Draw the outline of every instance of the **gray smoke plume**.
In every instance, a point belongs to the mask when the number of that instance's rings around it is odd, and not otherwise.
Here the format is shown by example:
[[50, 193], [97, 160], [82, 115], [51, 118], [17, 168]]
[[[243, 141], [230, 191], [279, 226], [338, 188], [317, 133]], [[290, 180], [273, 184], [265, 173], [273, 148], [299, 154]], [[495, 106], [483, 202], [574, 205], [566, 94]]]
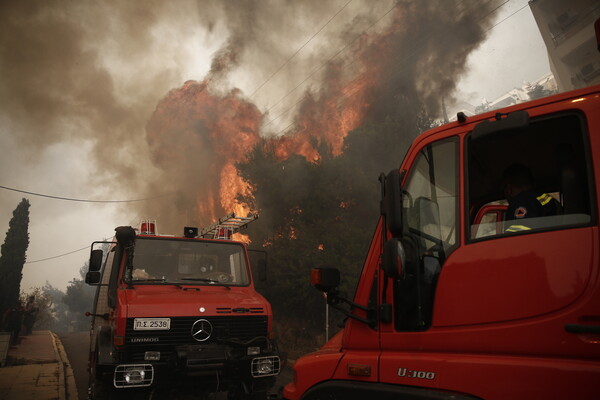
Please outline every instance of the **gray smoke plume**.
[[[438, 113], [441, 97], [450, 97], [458, 77], [463, 73], [467, 56], [484, 38], [499, 1], [345, 1], [135, 1], [72, 2], [55, 0], [40, 2], [6, 1], [0, 2], [0, 144], [7, 155], [1, 163], [0, 182], [18, 182], [27, 172], [9, 165], [23, 159], [35, 165], [49, 146], [67, 144], [89, 150], [89, 175], [94, 184], [82, 192], [71, 191], [73, 197], [138, 198], [169, 194], [156, 200], [125, 205], [132, 215], [158, 218], [168, 231], [177, 232], [183, 224], [205, 224], [226, 210], [222, 197], [222, 170], [243, 159], [260, 137], [288, 136], [287, 152], [305, 152], [311, 139], [327, 143], [333, 151], [341, 151], [347, 129], [388, 114], [401, 97], [415, 99], [415, 104], [424, 104], [431, 115]], [[57, 180], [55, 188], [68, 188], [69, 177], [39, 177]], [[300, 52], [293, 54], [336, 13], [340, 12]], [[16, 159], [7, 153], [27, 154]], [[3, 210], [12, 206], [0, 200]]]

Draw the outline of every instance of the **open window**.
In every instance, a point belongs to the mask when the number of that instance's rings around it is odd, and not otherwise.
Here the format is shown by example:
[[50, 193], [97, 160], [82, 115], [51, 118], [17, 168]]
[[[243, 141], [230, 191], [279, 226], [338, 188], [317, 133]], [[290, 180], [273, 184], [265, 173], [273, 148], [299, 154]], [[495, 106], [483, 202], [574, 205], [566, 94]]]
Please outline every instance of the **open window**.
[[478, 132], [477, 127], [467, 140], [467, 184], [469, 213], [468, 218], [468, 239], [478, 240], [511, 234], [508, 221], [511, 217], [506, 215], [507, 202], [505, 197], [502, 174], [510, 165], [519, 164], [528, 168], [533, 176], [535, 190], [553, 196], [560, 204], [559, 211], [554, 215], [527, 219], [526, 230], [516, 232], [520, 234], [589, 225], [593, 219], [591, 192], [589, 185], [591, 175], [584, 117], [575, 111], [547, 116], [505, 129], [493, 129], [494, 122], [485, 121], [493, 128]]

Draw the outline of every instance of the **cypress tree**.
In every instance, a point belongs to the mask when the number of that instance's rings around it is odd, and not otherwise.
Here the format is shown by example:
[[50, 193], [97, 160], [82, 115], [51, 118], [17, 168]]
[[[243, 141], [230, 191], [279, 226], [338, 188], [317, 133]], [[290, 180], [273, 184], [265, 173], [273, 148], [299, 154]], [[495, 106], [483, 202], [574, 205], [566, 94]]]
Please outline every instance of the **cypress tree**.
[[5, 311], [16, 303], [19, 299], [22, 271], [26, 258], [26, 252], [28, 247], [29, 241], [28, 227], [29, 223], [29, 210], [30, 204], [28, 200], [23, 198], [22, 200], [13, 212], [13, 216], [9, 222], [9, 226], [4, 243], [1, 247], [0, 262], [0, 311], [3, 315]]

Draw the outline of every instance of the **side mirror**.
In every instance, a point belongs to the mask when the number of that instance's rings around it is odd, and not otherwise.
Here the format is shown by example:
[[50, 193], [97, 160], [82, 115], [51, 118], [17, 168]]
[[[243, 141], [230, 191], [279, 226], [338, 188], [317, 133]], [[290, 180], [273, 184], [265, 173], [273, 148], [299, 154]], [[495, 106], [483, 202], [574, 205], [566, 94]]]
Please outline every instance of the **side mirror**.
[[387, 227], [394, 237], [398, 237], [401, 236], [403, 227], [402, 220], [402, 193], [401, 188], [402, 176], [398, 169], [394, 169], [387, 174], [384, 178], [383, 173], [380, 179], [382, 182], [381, 214], [385, 216]]
[[103, 252], [101, 249], [91, 250], [89, 265], [89, 271], [91, 272], [95, 272], [100, 271], [102, 264], [103, 256]]
[[400, 241], [396, 238], [392, 238], [385, 243], [384, 250], [382, 258], [381, 267], [385, 275], [388, 277], [396, 279], [403, 277], [403, 266], [405, 259], [405, 254], [404, 249]]
[[423, 256], [423, 278], [426, 283], [432, 284], [436, 282], [438, 277], [441, 270], [440, 260], [436, 257], [430, 256]]
[[100, 283], [101, 279], [101, 273], [97, 271], [91, 271], [86, 274], [85, 281], [85, 283], [89, 285], [95, 285]]
[[311, 275], [310, 277], [311, 283], [317, 290], [328, 293], [334, 290], [339, 286], [340, 280], [340, 273], [338, 269], [334, 268], [315, 268], [311, 270]]
[[251, 268], [254, 279], [255, 288], [258, 282], [262, 285], [256, 289], [261, 289], [266, 288], [266, 282], [268, 278], [267, 273], [267, 252], [263, 250], [258, 250], [248, 249], [248, 254]]
[[265, 259], [258, 259], [257, 264], [258, 280], [262, 282], [266, 282], [267, 280], [267, 263]]

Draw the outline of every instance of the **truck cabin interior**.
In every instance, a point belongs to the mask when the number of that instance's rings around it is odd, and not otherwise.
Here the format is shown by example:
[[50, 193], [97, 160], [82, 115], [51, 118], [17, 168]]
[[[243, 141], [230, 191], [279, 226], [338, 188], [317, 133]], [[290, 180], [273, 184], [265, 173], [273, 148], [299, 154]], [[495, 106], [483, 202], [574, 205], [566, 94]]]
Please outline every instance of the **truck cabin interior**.
[[[590, 223], [592, 218], [590, 181], [591, 171], [586, 125], [584, 116], [574, 111], [530, 119], [528, 125], [481, 135], [472, 134], [467, 140], [467, 163], [466, 168], [469, 218], [470, 238], [477, 239], [506, 233], [506, 225], [502, 225], [507, 204], [504, 191], [503, 172], [511, 165], [519, 164], [529, 168], [533, 177], [534, 190], [549, 194], [561, 203], [561, 208], [558, 215], [532, 225], [536, 229], [555, 229], [560, 226], [569, 226]], [[486, 224], [488, 229], [483, 229]]]

